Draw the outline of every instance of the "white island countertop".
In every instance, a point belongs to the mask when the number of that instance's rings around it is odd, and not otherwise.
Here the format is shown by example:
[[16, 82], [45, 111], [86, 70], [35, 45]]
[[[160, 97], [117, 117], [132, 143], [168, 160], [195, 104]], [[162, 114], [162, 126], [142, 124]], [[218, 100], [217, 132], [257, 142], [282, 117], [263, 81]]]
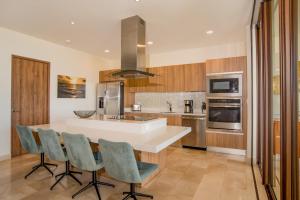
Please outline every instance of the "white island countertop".
[[41, 125], [30, 126], [35, 132], [38, 128], [47, 129], [52, 129], [60, 133], [65, 132], [77, 134], [78, 133], [83, 134], [91, 140], [92, 142], [97, 143], [100, 138], [112, 141], [119, 142], [127, 142], [132, 145], [135, 150], [154, 153], [158, 153], [159, 152], [191, 132], [191, 127], [173, 126], [166, 126], [166, 119], [164, 118], [155, 119], [147, 121], [120, 120], [104, 119], [98, 119], [94, 118], [86, 119], [73, 118], [75, 119], [70, 119], [63, 122], [53, 123]]

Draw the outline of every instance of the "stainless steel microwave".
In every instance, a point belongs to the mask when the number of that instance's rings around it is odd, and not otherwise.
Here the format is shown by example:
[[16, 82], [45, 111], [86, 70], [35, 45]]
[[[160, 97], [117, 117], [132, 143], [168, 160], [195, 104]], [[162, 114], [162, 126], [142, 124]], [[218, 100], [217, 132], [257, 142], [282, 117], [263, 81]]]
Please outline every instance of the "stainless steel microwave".
[[207, 90], [208, 96], [242, 96], [242, 73], [235, 73], [233, 74], [212, 74], [207, 76]]

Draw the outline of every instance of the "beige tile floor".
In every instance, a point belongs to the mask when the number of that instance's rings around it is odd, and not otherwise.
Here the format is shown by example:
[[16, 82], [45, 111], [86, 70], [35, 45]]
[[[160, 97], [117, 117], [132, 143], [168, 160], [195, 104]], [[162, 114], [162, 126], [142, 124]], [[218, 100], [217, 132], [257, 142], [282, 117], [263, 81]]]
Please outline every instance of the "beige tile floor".
[[[145, 188], [137, 190], [154, 195], [155, 199], [162, 200], [254, 200], [256, 199], [254, 186], [250, 166], [246, 164], [243, 157], [179, 148], [169, 148], [168, 152], [167, 167]], [[24, 176], [38, 160], [38, 156], [24, 155], [8, 161], [4, 161], [0, 162], [0, 200], [16, 200], [20, 199], [29, 200], [71, 199], [71, 195], [80, 189], [80, 186], [71, 179], [64, 179], [52, 192], [48, 188], [54, 183], [54, 179], [44, 170], [40, 170], [25, 180]], [[115, 184], [116, 188], [100, 186], [100, 192], [103, 199], [111, 200], [122, 199], [122, 192], [129, 189], [127, 184], [103, 177], [100, 180]], [[90, 189], [77, 197], [78, 200], [97, 200], [94, 189]], [[90, 173], [84, 173], [80, 178], [84, 185], [88, 183], [91, 177]], [[54, 170], [56, 174], [64, 170], [64, 165], [61, 163], [58, 168]]]

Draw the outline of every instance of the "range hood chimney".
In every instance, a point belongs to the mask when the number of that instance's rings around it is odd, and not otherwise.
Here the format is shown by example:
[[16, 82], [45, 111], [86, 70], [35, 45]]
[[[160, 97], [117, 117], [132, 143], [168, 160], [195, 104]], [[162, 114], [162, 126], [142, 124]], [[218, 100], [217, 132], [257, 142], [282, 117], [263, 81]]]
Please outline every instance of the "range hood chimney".
[[116, 77], [129, 78], [142, 78], [152, 76], [155, 74], [150, 73], [145, 70], [146, 64], [146, 46], [145, 39], [146, 25], [143, 19], [136, 15], [122, 20], [121, 23], [121, 71], [111, 74]]

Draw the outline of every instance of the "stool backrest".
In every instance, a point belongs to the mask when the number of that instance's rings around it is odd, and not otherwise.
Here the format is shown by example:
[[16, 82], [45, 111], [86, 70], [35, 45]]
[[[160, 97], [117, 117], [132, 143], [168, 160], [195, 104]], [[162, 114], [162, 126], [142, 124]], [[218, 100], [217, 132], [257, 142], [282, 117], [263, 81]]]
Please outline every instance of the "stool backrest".
[[99, 142], [102, 157], [105, 169], [105, 170], [109, 175], [110, 176], [118, 180], [123, 181], [129, 183], [139, 183], [142, 181], [141, 178], [138, 168], [133, 149], [130, 144], [123, 142], [111, 142], [106, 140], [100, 139]]
[[66, 132], [62, 133], [63, 137], [64, 144], [67, 151], [68, 157], [70, 161], [71, 164], [78, 168], [82, 170], [90, 171], [94, 171], [98, 170], [97, 167], [96, 163], [90, 144], [88, 140], [84, 135], [80, 134], [73, 134], [65, 133]]
[[31, 129], [29, 127], [21, 125], [17, 125], [16, 128], [21, 144], [24, 149], [29, 153], [35, 154], [40, 153], [36, 142]]
[[42, 146], [44, 151], [51, 160], [62, 161], [67, 161], [68, 159], [61, 145], [60, 140], [58, 135], [54, 130], [48, 129], [49, 130], [42, 129], [38, 129], [38, 131]]

